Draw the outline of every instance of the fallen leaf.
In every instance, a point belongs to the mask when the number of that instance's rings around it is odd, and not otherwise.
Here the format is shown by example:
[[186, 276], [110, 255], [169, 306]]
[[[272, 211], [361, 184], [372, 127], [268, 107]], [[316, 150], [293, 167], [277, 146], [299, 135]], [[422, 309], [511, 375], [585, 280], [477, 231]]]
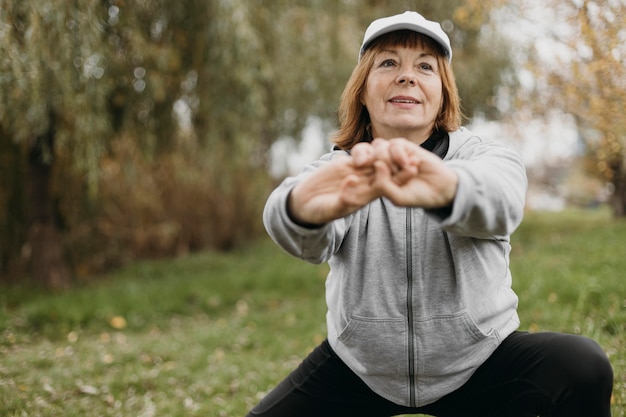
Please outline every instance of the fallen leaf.
[[91, 395], [99, 395], [100, 391], [95, 387], [88, 385], [82, 383], [82, 381], [77, 381], [76, 384], [80, 392], [84, 394]]
[[125, 318], [121, 316], [113, 316], [109, 321], [110, 326], [116, 329], [123, 329], [127, 327], [127, 322]]

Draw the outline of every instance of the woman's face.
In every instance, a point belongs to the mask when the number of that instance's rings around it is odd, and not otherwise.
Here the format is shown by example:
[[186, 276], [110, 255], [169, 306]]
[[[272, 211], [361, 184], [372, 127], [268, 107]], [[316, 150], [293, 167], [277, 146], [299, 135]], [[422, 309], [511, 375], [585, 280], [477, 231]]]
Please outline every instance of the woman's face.
[[431, 134], [443, 101], [442, 84], [437, 58], [433, 52], [422, 47], [409, 48], [401, 46], [393, 46], [385, 48], [378, 52], [374, 59], [361, 100], [369, 112], [372, 128], [372, 137], [388, 139], [402, 137], [420, 143], [424, 142]]

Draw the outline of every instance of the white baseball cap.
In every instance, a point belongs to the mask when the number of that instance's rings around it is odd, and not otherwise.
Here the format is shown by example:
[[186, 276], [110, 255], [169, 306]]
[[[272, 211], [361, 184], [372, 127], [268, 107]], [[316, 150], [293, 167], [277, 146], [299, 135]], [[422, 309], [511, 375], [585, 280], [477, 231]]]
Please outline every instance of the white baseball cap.
[[407, 11], [402, 14], [381, 18], [374, 21], [369, 25], [365, 33], [359, 53], [359, 61], [364, 52], [375, 39], [383, 35], [394, 31], [403, 30], [411, 30], [425, 35], [431, 38], [441, 45], [450, 62], [452, 58], [452, 51], [449, 38], [439, 23], [425, 19], [423, 16], [416, 12], [411, 11]]

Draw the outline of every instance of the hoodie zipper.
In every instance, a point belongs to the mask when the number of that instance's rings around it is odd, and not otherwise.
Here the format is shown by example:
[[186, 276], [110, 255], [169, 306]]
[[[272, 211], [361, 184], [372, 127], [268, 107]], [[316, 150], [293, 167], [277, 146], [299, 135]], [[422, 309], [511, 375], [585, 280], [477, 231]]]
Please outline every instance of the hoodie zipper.
[[416, 407], [415, 372], [414, 334], [413, 301], [413, 283], [412, 230], [412, 224], [411, 209], [406, 207], [406, 256], [407, 278], [407, 294], [406, 298], [408, 334], [408, 360], [409, 382], [409, 403], [411, 407]]

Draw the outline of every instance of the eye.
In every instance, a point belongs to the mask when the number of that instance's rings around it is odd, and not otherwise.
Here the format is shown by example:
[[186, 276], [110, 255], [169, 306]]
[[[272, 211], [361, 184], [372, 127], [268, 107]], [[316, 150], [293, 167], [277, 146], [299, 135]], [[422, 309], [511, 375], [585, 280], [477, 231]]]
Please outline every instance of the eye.
[[428, 63], [425, 62], [418, 65], [419, 69], [425, 71], [432, 71], [434, 70], [432, 65]]
[[395, 66], [396, 65], [394, 61], [391, 59], [386, 59], [381, 62], [380, 67], [386, 68], [390, 68]]

